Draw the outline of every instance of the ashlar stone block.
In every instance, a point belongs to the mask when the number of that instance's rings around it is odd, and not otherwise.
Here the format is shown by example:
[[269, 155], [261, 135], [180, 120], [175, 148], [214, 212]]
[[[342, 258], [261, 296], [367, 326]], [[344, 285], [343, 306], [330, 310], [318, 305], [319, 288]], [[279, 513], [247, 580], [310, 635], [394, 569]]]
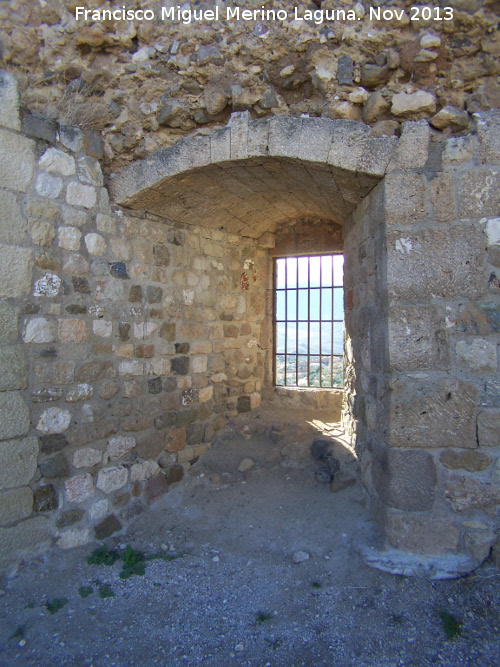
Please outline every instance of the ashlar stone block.
[[486, 111], [474, 114], [480, 147], [479, 151], [480, 153], [481, 162], [486, 163], [500, 163], [500, 110], [495, 109], [490, 111]]
[[6, 491], [0, 493], [0, 524], [3, 525], [24, 519], [29, 517], [33, 510], [33, 491], [28, 487], [22, 487]]
[[14, 527], [0, 528], [0, 568], [4, 568], [10, 563], [20, 556], [20, 554], [49, 546], [51, 539], [51, 522], [45, 517], [36, 517], [22, 522]]
[[479, 400], [479, 392], [475, 386], [449, 378], [439, 382], [411, 380], [401, 381], [392, 388], [388, 441], [391, 447], [418, 447], [423, 448], [448, 447], [472, 449], [477, 447], [476, 432], [476, 417]]
[[472, 300], [480, 298], [484, 290], [484, 243], [481, 231], [475, 226], [462, 227], [458, 225], [444, 229], [426, 229], [414, 233], [392, 232], [387, 235], [387, 281], [389, 296], [410, 301], [427, 301], [432, 295], [448, 299], [457, 298], [468, 298]]
[[20, 346], [14, 346], [10, 347], [0, 348], [0, 391], [23, 389], [27, 387], [27, 363], [23, 348]]
[[26, 435], [30, 427], [29, 410], [20, 392], [16, 391], [0, 392], [0, 440], [6, 440], [17, 437]]
[[25, 240], [27, 231], [27, 221], [23, 216], [21, 208], [16, 198], [15, 194], [4, 190], [0, 190], [0, 239], [8, 243], [21, 243]]
[[0, 300], [0, 344], [10, 343], [16, 341], [18, 337], [18, 324], [19, 308], [14, 307], [4, 300]]
[[457, 549], [459, 544], [460, 532], [451, 519], [435, 517], [429, 518], [414, 513], [389, 513], [387, 522], [386, 531], [389, 542], [394, 548], [415, 553], [440, 555]]
[[497, 344], [484, 339], [477, 338], [470, 341], [463, 340], [456, 343], [456, 359], [458, 363], [464, 364], [475, 371], [497, 371]]
[[16, 440], [0, 442], [0, 489], [7, 489], [27, 485], [32, 479], [36, 471], [37, 463], [37, 457], [39, 449], [38, 440], [33, 437]]
[[479, 445], [482, 447], [495, 447], [500, 446], [500, 410], [492, 410], [479, 413], [477, 420], [477, 430]]
[[21, 130], [21, 125], [19, 115], [19, 97], [16, 78], [11, 74], [2, 70], [0, 73], [0, 125], [7, 128], [17, 131]]
[[387, 506], [406, 511], [425, 511], [431, 509], [434, 502], [437, 478], [434, 460], [431, 454], [426, 451], [389, 449], [379, 454], [374, 461], [373, 477], [380, 497]]
[[21, 247], [0, 244], [0, 255], [2, 258], [0, 265], [0, 297], [15, 298], [26, 296], [30, 293], [31, 287], [31, 278], [34, 262], [33, 254], [30, 249]]
[[425, 184], [424, 177], [418, 174], [388, 174], [385, 179], [385, 195], [386, 217], [387, 224], [392, 225], [401, 225], [412, 224], [424, 218], [426, 214]]
[[26, 192], [32, 178], [35, 165], [35, 156], [34, 152], [35, 142], [20, 135], [15, 134], [7, 130], [0, 129], [0, 182], [4, 188], [16, 191]]
[[472, 170], [466, 172], [461, 175], [461, 182], [459, 192], [459, 215], [460, 219], [491, 217], [497, 216], [500, 209], [500, 171], [487, 170], [485, 171]]

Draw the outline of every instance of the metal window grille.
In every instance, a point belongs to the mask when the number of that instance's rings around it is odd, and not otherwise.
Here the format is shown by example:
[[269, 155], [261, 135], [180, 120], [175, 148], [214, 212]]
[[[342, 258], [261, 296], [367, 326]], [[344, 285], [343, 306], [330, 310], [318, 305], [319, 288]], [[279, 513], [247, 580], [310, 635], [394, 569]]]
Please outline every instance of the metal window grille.
[[274, 283], [274, 315], [275, 337], [274, 373], [275, 385], [284, 386], [325, 387], [343, 387], [343, 255], [323, 255], [319, 256], [279, 258], [275, 260]]

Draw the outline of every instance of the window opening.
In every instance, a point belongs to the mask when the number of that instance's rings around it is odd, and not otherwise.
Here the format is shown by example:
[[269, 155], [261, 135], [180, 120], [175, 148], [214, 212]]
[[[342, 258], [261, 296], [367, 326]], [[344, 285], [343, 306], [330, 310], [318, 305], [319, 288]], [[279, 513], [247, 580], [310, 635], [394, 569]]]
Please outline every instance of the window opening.
[[275, 347], [274, 364], [275, 386], [319, 387], [330, 388], [343, 386], [343, 254], [313, 256], [277, 258], [275, 262], [275, 293], [274, 305]]

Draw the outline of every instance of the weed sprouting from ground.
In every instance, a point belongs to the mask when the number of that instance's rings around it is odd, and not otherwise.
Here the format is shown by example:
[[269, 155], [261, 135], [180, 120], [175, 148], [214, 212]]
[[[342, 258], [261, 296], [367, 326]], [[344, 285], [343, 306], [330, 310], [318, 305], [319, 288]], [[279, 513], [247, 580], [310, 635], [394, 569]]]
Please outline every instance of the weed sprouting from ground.
[[322, 586], [321, 582], [317, 581], [312, 581], [311, 583], [311, 587], [314, 589], [318, 590], [322, 588]]
[[105, 545], [93, 551], [90, 557], [87, 558], [87, 563], [91, 565], [105, 565], [110, 566], [119, 560], [123, 563], [121, 572], [119, 574], [120, 579], [128, 579], [133, 575], [142, 576], [145, 574], [146, 562], [152, 560], [160, 559], [169, 562], [179, 557], [181, 555], [157, 553], [146, 555], [139, 551], [134, 550], [129, 544], [121, 553], [115, 550], [108, 550], [108, 546]]
[[256, 616], [256, 623], [261, 624], [273, 618], [273, 614], [268, 612], [260, 611], [258, 611], [255, 616]]
[[455, 617], [446, 610], [441, 610], [439, 615], [443, 624], [443, 627], [447, 638], [451, 640], [460, 635], [460, 624]]
[[99, 597], [102, 599], [111, 598], [109, 597], [114, 597], [114, 593], [113, 591], [108, 584], [103, 584], [99, 589]]
[[123, 562], [123, 568], [119, 575], [120, 579], [126, 579], [133, 575], [143, 576], [145, 572], [144, 554], [138, 551], [135, 551], [129, 544], [120, 557]]
[[88, 597], [93, 592], [93, 588], [90, 586], [83, 586], [78, 589], [78, 593], [81, 598], [84, 599]]
[[114, 550], [108, 550], [107, 546], [103, 544], [103, 546], [93, 551], [90, 557], [87, 558], [87, 564], [104, 565], [111, 566], [120, 558], [119, 554]]
[[54, 614], [64, 607], [68, 602], [68, 598], [56, 598], [47, 602], [45, 606], [48, 612], [52, 615]]

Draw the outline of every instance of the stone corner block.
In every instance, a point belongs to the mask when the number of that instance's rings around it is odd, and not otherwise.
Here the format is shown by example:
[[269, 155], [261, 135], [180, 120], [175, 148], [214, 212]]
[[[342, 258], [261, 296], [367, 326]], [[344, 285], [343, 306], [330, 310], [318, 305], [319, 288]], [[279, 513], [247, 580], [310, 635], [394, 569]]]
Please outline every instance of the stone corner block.
[[19, 115], [19, 96], [16, 78], [8, 72], [0, 71], [0, 125], [7, 128], [18, 131], [21, 129], [21, 125]]
[[418, 121], [407, 121], [402, 124], [402, 132], [396, 149], [394, 155], [387, 168], [387, 172], [398, 170], [410, 170], [424, 167], [428, 159], [429, 155], [430, 127], [426, 120]]
[[0, 393], [0, 440], [6, 440], [17, 437], [26, 435], [30, 426], [30, 418], [29, 409], [19, 391], [9, 391]]
[[51, 521], [45, 517], [35, 517], [22, 522], [13, 527], [5, 528], [0, 528], [0, 569], [3, 569], [17, 560], [24, 554], [46, 547], [50, 544], [51, 536]]
[[0, 182], [4, 188], [25, 192], [32, 179], [35, 163], [34, 141], [5, 129], [0, 129]]
[[30, 293], [32, 272], [34, 263], [33, 253], [30, 249], [16, 246], [9, 246], [0, 244], [0, 255], [2, 258], [0, 265], [0, 297], [14, 298], [26, 296]]
[[15, 440], [11, 440], [0, 442], [0, 489], [8, 489], [27, 485], [32, 479], [35, 474], [37, 466], [37, 458], [39, 450], [38, 438], [32, 437]]
[[492, 110], [473, 114], [476, 122], [477, 133], [480, 145], [479, 154], [482, 163], [500, 163], [500, 109]]

